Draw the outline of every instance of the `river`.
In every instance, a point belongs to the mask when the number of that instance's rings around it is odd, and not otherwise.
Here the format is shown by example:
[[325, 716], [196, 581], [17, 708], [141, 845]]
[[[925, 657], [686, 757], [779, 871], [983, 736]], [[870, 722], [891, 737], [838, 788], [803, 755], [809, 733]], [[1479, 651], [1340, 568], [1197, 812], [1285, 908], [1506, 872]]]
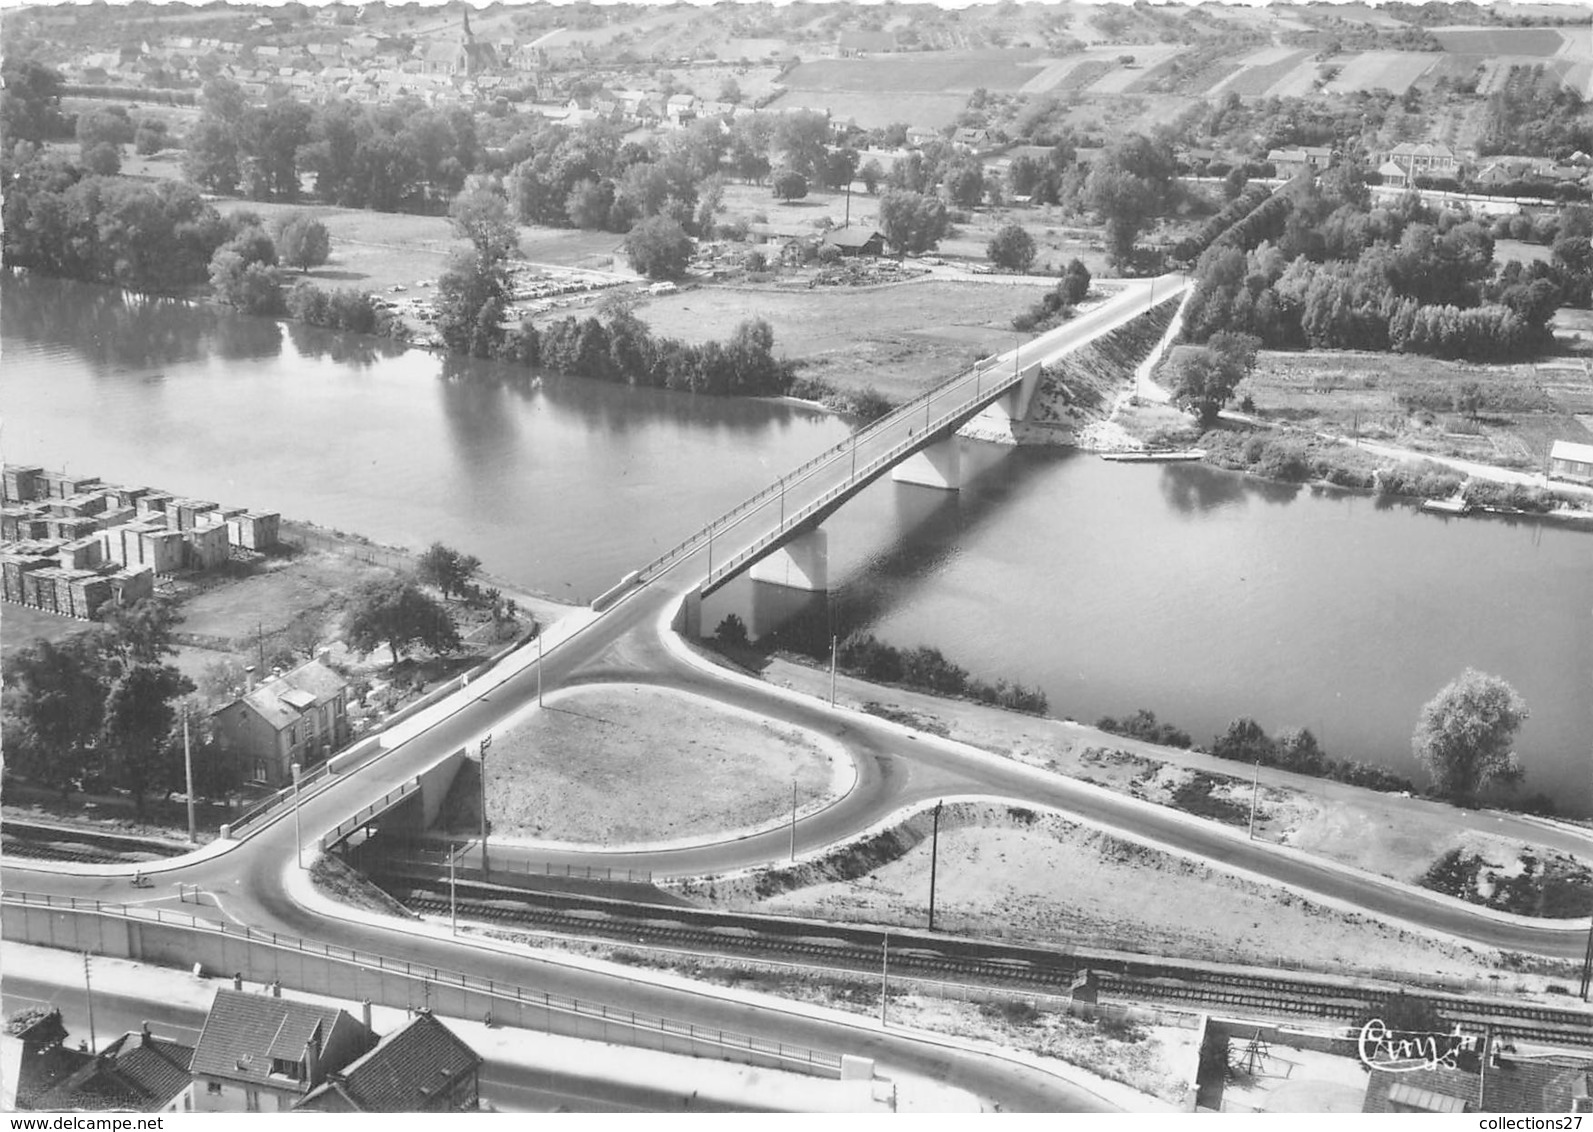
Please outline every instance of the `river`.
[[[828, 522], [834, 593], [820, 615], [841, 632], [862, 627], [898, 645], [933, 644], [976, 674], [1044, 687], [1054, 714], [1088, 721], [1146, 706], [1205, 740], [1237, 715], [1253, 715], [1269, 729], [1310, 726], [1331, 755], [1378, 763], [1417, 777], [1408, 742], [1420, 705], [1468, 664], [1510, 679], [1533, 712], [1517, 744], [1533, 791], [1585, 813], [1593, 806], [1593, 534], [1543, 523], [1439, 519], [1360, 495], [1267, 484], [1202, 466], [1115, 466], [1084, 454], [964, 443], [965, 489], [951, 493], [878, 482]], [[72, 283], [0, 276], [5, 457], [267, 510], [415, 548], [437, 539], [479, 555], [489, 570], [559, 597], [587, 599], [757, 488], [846, 434], [843, 421], [796, 405], [700, 398], [524, 372]], [[741, 580], [709, 601], [705, 625], [734, 608], [760, 629], [802, 601]]]

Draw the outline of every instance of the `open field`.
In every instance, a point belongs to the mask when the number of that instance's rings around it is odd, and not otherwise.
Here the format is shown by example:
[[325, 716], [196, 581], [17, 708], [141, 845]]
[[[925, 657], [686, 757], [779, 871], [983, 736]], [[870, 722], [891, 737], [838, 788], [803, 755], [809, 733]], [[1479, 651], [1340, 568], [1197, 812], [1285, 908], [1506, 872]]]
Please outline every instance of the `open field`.
[[[707, 700], [666, 689], [638, 684], [563, 691], [540, 711], [496, 737], [487, 766], [488, 815], [494, 838], [526, 838], [607, 845], [707, 837], [778, 823], [791, 815], [794, 781], [802, 813], [831, 802], [850, 773], [839, 747], [813, 734], [716, 705]], [[473, 829], [478, 814], [472, 800], [449, 815], [462, 828]]]
[[[1502, 957], [1487, 949], [1469, 947], [1314, 903], [1282, 888], [1244, 878], [1046, 813], [995, 805], [952, 802], [941, 817], [936, 884], [937, 928], [949, 932], [1057, 945], [1089, 946], [1216, 961], [1422, 978], [1441, 977], [1501, 981]], [[869, 859], [881, 862], [854, 880], [833, 880], [835, 864], [778, 870], [782, 885], [795, 875], [803, 886], [758, 900], [751, 884], [716, 883], [714, 902], [778, 914], [883, 924], [922, 925], [926, 917], [931, 853], [926, 816], [919, 815], [885, 845], [872, 845]], [[1510, 975], [1508, 981], [1542, 989], [1542, 981]], [[686, 894], [702, 900], [698, 885]]]
[[953, 124], [966, 106], [967, 94], [939, 94], [919, 92], [828, 91], [789, 90], [770, 103], [771, 109], [782, 110], [793, 107], [826, 109], [839, 121], [851, 120], [864, 129], [882, 128], [897, 122], [908, 122], [925, 129], [938, 129]]
[[1015, 49], [966, 52], [936, 52], [875, 56], [864, 59], [823, 59], [803, 63], [786, 75], [785, 86], [792, 92], [866, 91], [876, 93], [970, 91], [981, 87], [991, 90], [1015, 90], [1022, 86], [1043, 66], [1039, 49], [1019, 48]]
[[1213, 88], [1211, 93], [1225, 93], [1232, 91], [1243, 97], [1260, 97], [1270, 93], [1272, 87], [1311, 57], [1309, 52], [1274, 48], [1269, 48], [1245, 61], [1235, 75]]
[[[1559, 29], [1534, 27], [1528, 28], [1487, 27], [1433, 29], [1433, 35], [1448, 53], [1496, 56], [1500, 55], [1551, 56], [1561, 51], [1566, 39]], [[1587, 28], [1566, 29], [1571, 36], [1586, 36]]]
[[[1316, 351], [1303, 353], [1263, 351], [1255, 371], [1238, 392], [1253, 398], [1257, 416], [1313, 429], [1395, 442], [1422, 452], [1459, 457], [1528, 470], [1540, 470], [1555, 438], [1587, 443], [1593, 436], [1577, 418], [1593, 405], [1593, 376], [1576, 360], [1540, 364], [1475, 366], [1410, 355]], [[1477, 420], [1469, 419], [1454, 408], [1453, 395], [1464, 382], [1477, 382], [1485, 399]]]
[[1344, 64], [1339, 76], [1324, 88], [1329, 93], [1347, 93], [1364, 90], [1383, 89], [1397, 95], [1411, 87], [1437, 63], [1441, 57], [1433, 53], [1388, 51], [1363, 53], [1352, 58]]
[[982, 282], [955, 282], [925, 279], [878, 287], [809, 289], [804, 282], [793, 290], [777, 286], [705, 287], [648, 299], [637, 312], [657, 333], [695, 341], [726, 338], [744, 318], [765, 317], [774, 329], [777, 352], [809, 362], [802, 375], [822, 378], [844, 391], [872, 387], [891, 399], [905, 399], [967, 367], [978, 357], [1014, 344], [1011, 317], [1036, 301], [1050, 283], [994, 285]]

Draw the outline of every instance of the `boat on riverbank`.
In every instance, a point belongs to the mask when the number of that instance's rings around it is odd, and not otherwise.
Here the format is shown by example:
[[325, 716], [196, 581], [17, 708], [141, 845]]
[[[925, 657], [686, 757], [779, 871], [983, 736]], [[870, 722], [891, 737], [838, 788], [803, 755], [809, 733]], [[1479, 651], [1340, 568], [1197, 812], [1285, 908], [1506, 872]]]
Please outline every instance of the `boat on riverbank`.
[[1190, 462], [1204, 460], [1206, 453], [1203, 449], [1186, 449], [1184, 450], [1159, 450], [1108, 452], [1100, 453], [1101, 458], [1107, 461], [1129, 463], [1179, 462]]
[[1453, 497], [1444, 499], [1424, 499], [1420, 506], [1421, 511], [1447, 516], [1460, 517], [1470, 514], [1474, 506], [1463, 498]]

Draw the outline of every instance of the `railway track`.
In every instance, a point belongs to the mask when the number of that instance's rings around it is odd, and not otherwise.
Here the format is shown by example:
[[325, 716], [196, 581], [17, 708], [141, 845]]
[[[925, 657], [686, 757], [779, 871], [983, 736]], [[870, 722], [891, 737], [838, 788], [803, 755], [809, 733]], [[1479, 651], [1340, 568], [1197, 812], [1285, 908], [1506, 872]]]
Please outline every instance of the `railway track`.
[[[1342, 979], [1292, 977], [1145, 957], [1095, 956], [896, 931], [890, 933], [889, 961], [892, 972], [945, 982], [1065, 994], [1081, 971], [1094, 971], [1102, 994], [1113, 999], [1264, 1017], [1353, 1023], [1395, 992], [1431, 1002], [1445, 1022], [1529, 1041], [1593, 1046], [1593, 1013]], [[655, 947], [794, 962], [851, 971], [879, 971], [884, 932], [880, 929], [772, 919], [523, 891], [500, 892], [478, 884], [460, 884], [456, 907], [462, 918], [556, 934], [585, 936]], [[383, 887], [415, 912], [444, 917], [451, 913], [446, 885], [412, 879]]]

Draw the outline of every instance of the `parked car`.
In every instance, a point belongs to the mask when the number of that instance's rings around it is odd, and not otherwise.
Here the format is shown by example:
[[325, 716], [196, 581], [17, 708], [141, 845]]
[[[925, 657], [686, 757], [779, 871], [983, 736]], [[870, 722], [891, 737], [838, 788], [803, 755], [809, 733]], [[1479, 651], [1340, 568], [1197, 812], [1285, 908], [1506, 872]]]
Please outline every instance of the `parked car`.
[[648, 289], [649, 293], [655, 295], [671, 294], [677, 292], [678, 289], [675, 283], [666, 281], [652, 284]]

